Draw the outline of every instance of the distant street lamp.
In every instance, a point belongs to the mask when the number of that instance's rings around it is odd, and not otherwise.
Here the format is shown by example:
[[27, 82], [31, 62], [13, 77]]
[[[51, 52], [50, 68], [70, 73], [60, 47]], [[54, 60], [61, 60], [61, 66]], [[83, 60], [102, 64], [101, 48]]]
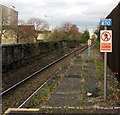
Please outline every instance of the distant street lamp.
[[52, 32], [53, 30], [53, 16], [49, 16], [45, 15], [45, 17], [50, 17], [52, 20]]

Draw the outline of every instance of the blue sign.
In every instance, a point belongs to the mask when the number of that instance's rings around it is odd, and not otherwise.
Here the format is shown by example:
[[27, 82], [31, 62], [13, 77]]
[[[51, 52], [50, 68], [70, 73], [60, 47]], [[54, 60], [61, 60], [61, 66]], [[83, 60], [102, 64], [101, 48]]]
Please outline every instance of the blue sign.
[[100, 19], [100, 26], [112, 26], [112, 19]]

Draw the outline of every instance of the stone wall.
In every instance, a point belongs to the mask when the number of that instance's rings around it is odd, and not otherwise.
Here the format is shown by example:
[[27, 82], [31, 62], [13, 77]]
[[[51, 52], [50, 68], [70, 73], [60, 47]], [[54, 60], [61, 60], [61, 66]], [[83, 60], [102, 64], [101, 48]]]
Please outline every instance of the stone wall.
[[81, 44], [79, 42], [75, 41], [62, 41], [60, 42], [44, 42], [38, 43], [24, 44], [4, 45], [2, 45], [2, 71], [3, 73], [22, 66], [28, 63], [29, 61], [34, 60], [34, 58], [41, 55], [46, 54], [53, 53], [51, 52], [55, 50], [62, 49], [64, 51], [65, 48], [73, 47], [73, 46]]

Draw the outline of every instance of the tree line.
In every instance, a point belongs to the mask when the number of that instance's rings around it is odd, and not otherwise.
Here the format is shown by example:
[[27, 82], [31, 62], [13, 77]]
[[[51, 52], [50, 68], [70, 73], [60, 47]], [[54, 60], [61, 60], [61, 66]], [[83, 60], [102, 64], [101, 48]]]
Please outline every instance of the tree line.
[[[90, 38], [89, 31], [87, 29], [82, 32], [79, 31], [79, 29], [76, 24], [72, 24], [68, 22], [66, 23], [65, 23], [60, 27], [56, 27], [55, 29], [50, 32], [45, 32], [44, 35], [44, 39], [47, 41], [54, 41], [69, 40], [77, 40], [83, 42], [88, 42], [86, 41]], [[24, 35], [20, 28], [19, 29], [19, 25], [34, 25], [35, 30], [38, 31], [44, 32], [45, 31], [49, 31], [49, 27], [50, 29], [48, 22], [38, 18], [31, 18], [26, 22], [23, 20], [19, 20], [18, 25], [14, 25], [10, 26], [7, 25], [3, 25], [3, 30], [11, 29], [12, 30], [16, 33], [18, 41], [17, 39], [18, 43], [20, 41], [18, 40], [25, 36], [22, 35]], [[36, 36], [37, 38], [37, 35]]]

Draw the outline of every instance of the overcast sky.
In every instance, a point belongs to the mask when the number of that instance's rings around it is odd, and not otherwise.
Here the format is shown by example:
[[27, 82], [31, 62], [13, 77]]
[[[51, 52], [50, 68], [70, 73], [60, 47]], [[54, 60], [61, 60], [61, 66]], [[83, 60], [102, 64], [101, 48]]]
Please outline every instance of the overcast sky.
[[[52, 25], [52, 16], [53, 18], [53, 26], [59, 26], [66, 22], [71, 22], [69, 23], [75, 24], [82, 30], [91, 28], [95, 29], [99, 22], [100, 18], [105, 18], [112, 10], [118, 3], [120, 0], [2, 0], [1, 4], [8, 6], [12, 5], [16, 7], [14, 8], [18, 11], [19, 19], [27, 20], [32, 17], [36, 17], [40, 18], [44, 20], [47, 20], [50, 25]], [[44, 16], [47, 15], [47, 17]]]

